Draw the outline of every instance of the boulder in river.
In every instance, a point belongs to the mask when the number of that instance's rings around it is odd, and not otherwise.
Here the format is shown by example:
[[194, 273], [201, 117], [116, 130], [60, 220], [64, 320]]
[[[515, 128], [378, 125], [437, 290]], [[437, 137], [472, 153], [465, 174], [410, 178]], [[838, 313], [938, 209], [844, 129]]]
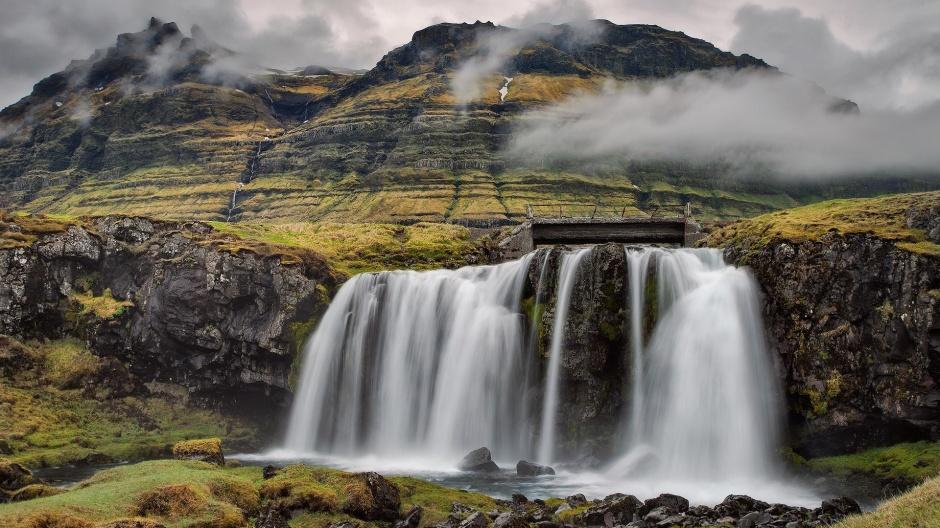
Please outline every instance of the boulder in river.
[[538, 464], [522, 460], [517, 463], [516, 469], [519, 476], [531, 476], [550, 475], [554, 475], [555, 471], [552, 467]]
[[484, 446], [468, 453], [461, 461], [457, 468], [463, 471], [490, 472], [499, 471], [499, 468], [493, 460], [490, 450]]

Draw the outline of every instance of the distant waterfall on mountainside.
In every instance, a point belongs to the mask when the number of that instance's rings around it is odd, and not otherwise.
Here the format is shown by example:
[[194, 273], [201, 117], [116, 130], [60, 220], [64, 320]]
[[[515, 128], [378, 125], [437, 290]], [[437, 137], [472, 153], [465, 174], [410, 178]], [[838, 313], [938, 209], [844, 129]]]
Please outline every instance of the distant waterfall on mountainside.
[[[562, 420], [578, 419], [558, 416], [565, 394], [566, 330], [574, 291], [593, 253], [589, 248], [561, 252], [554, 260], [544, 252], [539, 269], [530, 269], [536, 253], [501, 265], [421, 272], [400, 271], [357, 275], [343, 285], [306, 346], [299, 387], [293, 405], [285, 448], [293, 453], [419, 461], [425, 467], [450, 467], [469, 450], [487, 445], [499, 460], [535, 459], [542, 463], [565, 463], [568, 457], [557, 451]], [[607, 468], [605, 478], [646, 482], [771, 477], [775, 470], [774, 453], [778, 425], [776, 381], [764, 341], [756, 284], [747, 271], [725, 264], [718, 250], [641, 248], [625, 248], [627, 356], [620, 443], [610, 447], [622, 455]], [[554, 298], [547, 358], [537, 356], [539, 332], [527, 325], [521, 304], [528, 280], [537, 276], [532, 309]]]
[[352, 277], [340, 290], [306, 347], [301, 379], [290, 419], [286, 445], [289, 450], [347, 455], [370, 454], [393, 457], [412, 457], [453, 463], [469, 450], [485, 445], [504, 456], [524, 457], [532, 441], [526, 404], [525, 340], [527, 327], [518, 307], [531, 256], [499, 265], [423, 272], [406, 271], [362, 274]]
[[[775, 453], [778, 418], [778, 388], [764, 338], [756, 283], [746, 271], [725, 264], [719, 250], [666, 250], [646, 248], [626, 248], [630, 279], [630, 305], [632, 340], [631, 403], [623, 457], [612, 465], [609, 472], [618, 476], [644, 476], [674, 480], [703, 480], [772, 477], [776, 470]], [[655, 268], [657, 321], [647, 346], [642, 343], [642, 324], [647, 297], [646, 277], [651, 265]]]

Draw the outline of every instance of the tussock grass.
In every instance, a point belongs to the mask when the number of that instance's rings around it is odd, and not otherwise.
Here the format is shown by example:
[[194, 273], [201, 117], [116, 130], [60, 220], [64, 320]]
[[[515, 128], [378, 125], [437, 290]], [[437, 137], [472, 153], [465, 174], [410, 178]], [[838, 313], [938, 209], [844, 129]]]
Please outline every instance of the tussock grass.
[[73, 489], [54, 496], [0, 506], [0, 526], [47, 526], [35, 523], [33, 519], [66, 519], [80, 527], [111, 523], [141, 517], [157, 522], [171, 528], [191, 526], [233, 527], [246, 525], [246, 517], [242, 506], [254, 508], [257, 503], [250, 500], [248, 490], [255, 490], [254, 478], [260, 469], [254, 467], [250, 473], [241, 468], [231, 470], [201, 462], [188, 461], [160, 460], [118, 467], [100, 472]]
[[915, 488], [883, 503], [873, 512], [857, 516], [850, 517], [837, 524], [835, 528], [940, 528], [940, 477], [934, 477]]

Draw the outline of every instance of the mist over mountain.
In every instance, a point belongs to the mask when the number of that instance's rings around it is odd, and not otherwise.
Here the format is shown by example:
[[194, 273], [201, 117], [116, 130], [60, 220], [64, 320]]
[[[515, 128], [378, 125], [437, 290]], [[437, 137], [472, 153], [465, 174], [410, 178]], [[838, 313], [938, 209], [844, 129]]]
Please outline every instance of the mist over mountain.
[[[933, 186], [931, 172], [905, 165], [900, 178], [889, 164], [838, 170], [843, 179], [835, 186], [804, 177], [798, 184], [784, 180], [768, 185], [765, 176], [779, 171], [781, 161], [746, 155], [757, 163], [742, 165], [732, 153], [750, 152], [721, 132], [740, 120], [733, 110], [714, 111], [722, 93], [734, 95], [735, 82], [712, 94], [716, 85], [693, 85], [687, 79], [762, 78], [772, 97], [812, 92], [815, 102], [794, 100], [789, 103], [842, 115], [857, 111], [856, 105], [800, 80], [804, 89], [769, 90], [777, 82], [796, 82], [758, 58], [726, 52], [703, 40], [651, 25], [618, 25], [605, 20], [535, 25], [517, 29], [491, 23], [437, 24], [415, 32], [409, 42], [389, 52], [368, 72], [314, 65], [288, 71], [267, 68], [220, 44], [196, 26], [187, 35], [175, 24], [152, 19], [143, 31], [119, 35], [114, 45], [38, 82], [29, 95], [0, 112], [0, 183], [4, 190], [1, 206], [40, 212], [95, 214], [104, 210], [175, 218], [228, 219], [334, 219], [407, 223], [424, 220], [489, 225], [519, 220], [527, 204], [541, 201], [608, 202], [640, 210], [691, 203], [704, 218], [730, 218], [749, 215], [840, 192], [862, 193]], [[642, 102], [633, 110], [617, 94], [656, 93], [656, 85], [682, 87], [669, 112]], [[630, 129], [617, 131], [577, 116], [587, 108]], [[554, 124], [541, 134], [533, 125], [553, 115], [569, 122], [553, 134]], [[750, 127], [772, 129], [776, 114], [751, 115]], [[709, 109], [693, 127], [674, 116]], [[725, 142], [699, 148], [702, 138], [727, 138]], [[815, 166], [797, 165], [803, 176], [812, 176]], [[571, 128], [571, 118], [588, 126]], [[760, 141], [775, 141], [773, 132]]]

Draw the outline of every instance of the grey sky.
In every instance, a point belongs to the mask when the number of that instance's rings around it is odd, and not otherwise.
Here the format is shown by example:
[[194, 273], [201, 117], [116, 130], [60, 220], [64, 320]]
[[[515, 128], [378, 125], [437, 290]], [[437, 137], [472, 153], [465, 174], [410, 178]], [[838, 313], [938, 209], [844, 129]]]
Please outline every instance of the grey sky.
[[617, 23], [652, 23], [709, 40], [720, 47], [759, 56], [797, 76], [813, 80], [831, 92], [856, 100], [864, 107], [907, 108], [931, 104], [940, 92], [940, 2], [929, 0], [760, 0], [754, 2], [718, 0], [481, 0], [422, 0], [406, 2], [387, 0], [105, 0], [0, 0], [0, 50], [0, 106], [24, 96], [39, 78], [62, 69], [72, 58], [86, 58], [95, 48], [111, 46], [117, 33], [142, 30], [151, 15], [178, 22], [185, 31], [194, 23], [201, 25], [214, 40], [249, 55], [263, 65], [282, 67], [316, 64], [368, 67], [390, 49], [407, 41], [415, 30], [436, 22], [487, 20], [509, 24], [559, 22], [586, 16], [609, 19]]

